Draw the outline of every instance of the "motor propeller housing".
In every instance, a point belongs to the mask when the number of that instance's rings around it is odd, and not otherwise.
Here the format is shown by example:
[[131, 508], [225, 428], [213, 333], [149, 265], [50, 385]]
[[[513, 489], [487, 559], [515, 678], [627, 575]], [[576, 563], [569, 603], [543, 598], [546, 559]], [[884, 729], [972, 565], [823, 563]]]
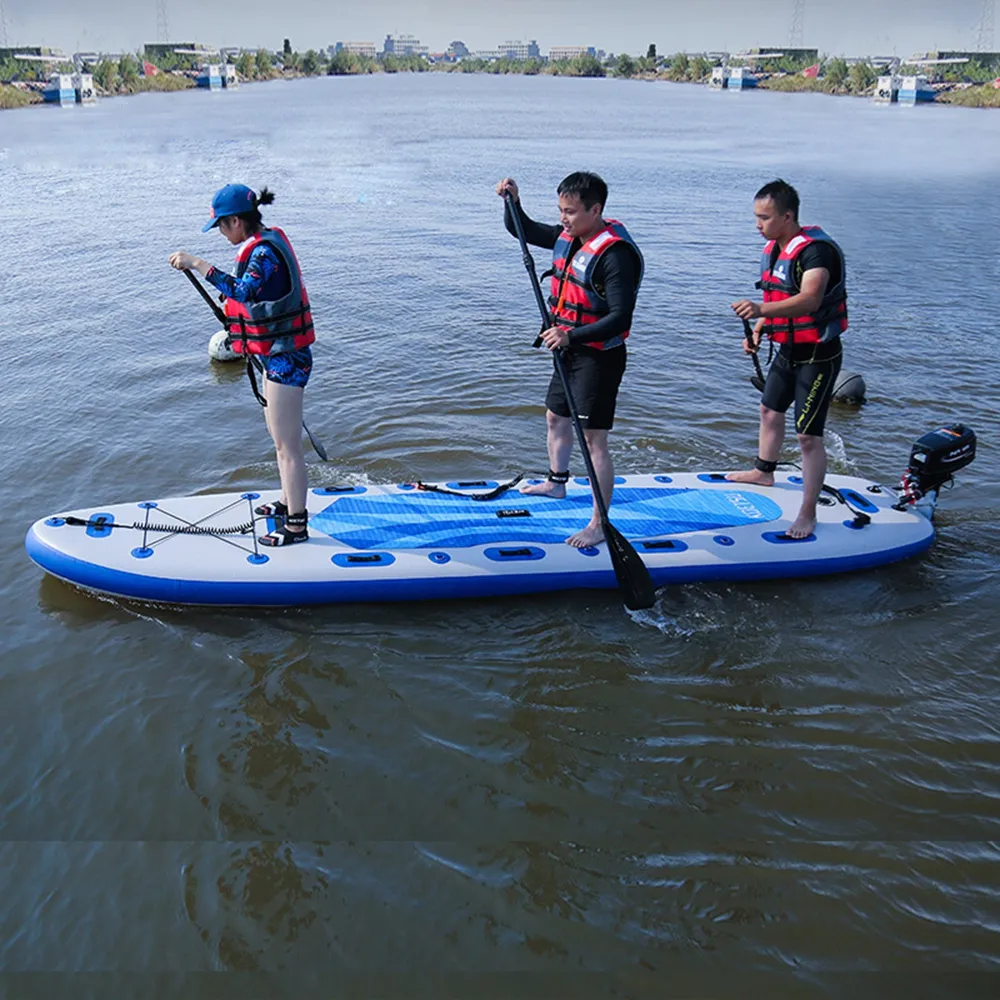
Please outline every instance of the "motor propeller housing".
[[976, 450], [976, 435], [971, 428], [959, 423], [941, 427], [922, 436], [912, 445], [908, 467], [901, 479], [901, 504], [914, 503], [923, 496], [936, 491], [952, 479], [954, 473], [974, 461]]

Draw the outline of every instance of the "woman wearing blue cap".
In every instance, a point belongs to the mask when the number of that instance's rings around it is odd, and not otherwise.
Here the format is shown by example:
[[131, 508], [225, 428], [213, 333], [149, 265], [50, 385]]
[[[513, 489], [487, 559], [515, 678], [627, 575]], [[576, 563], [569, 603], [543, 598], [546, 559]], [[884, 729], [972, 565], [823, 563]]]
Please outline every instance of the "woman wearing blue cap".
[[173, 253], [168, 262], [178, 270], [197, 270], [225, 296], [226, 327], [235, 352], [259, 359], [265, 372], [264, 389], [266, 424], [275, 446], [282, 491], [280, 501], [256, 507], [256, 513], [276, 519], [276, 528], [259, 539], [272, 547], [307, 541], [307, 475], [302, 443], [303, 392], [312, 368], [311, 344], [315, 337], [309, 302], [296, 256], [285, 234], [280, 229], [264, 227], [258, 206], [273, 203], [274, 195], [265, 188], [258, 194], [243, 184], [230, 184], [217, 191], [212, 202], [212, 217], [203, 228], [205, 232], [217, 226], [230, 243], [238, 247], [236, 272], [233, 276], [186, 252]]

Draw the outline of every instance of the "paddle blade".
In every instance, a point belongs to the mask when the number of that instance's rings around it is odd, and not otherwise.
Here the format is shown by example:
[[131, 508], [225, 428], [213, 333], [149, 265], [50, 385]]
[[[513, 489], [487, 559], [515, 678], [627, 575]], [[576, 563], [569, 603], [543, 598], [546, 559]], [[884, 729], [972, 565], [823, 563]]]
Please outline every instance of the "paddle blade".
[[655, 588], [647, 568], [634, 548], [622, 534], [606, 520], [603, 526], [609, 553], [625, 606], [630, 610], [649, 609], [655, 602]]
[[324, 448], [312, 433], [303, 421], [302, 425], [313, 448], [322, 461], [328, 461], [328, 456]]
[[750, 382], [752, 385], [758, 392], [763, 393], [765, 385], [765, 381], [762, 376], [750, 376]]

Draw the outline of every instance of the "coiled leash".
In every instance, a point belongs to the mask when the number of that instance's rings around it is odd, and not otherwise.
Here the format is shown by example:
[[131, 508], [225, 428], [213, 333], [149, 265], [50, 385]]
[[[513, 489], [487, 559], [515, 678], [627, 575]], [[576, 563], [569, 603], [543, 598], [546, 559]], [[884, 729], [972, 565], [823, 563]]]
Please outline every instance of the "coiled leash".
[[99, 529], [124, 529], [144, 531], [156, 534], [178, 534], [219, 536], [248, 534], [254, 530], [254, 521], [231, 527], [216, 527], [191, 524], [172, 525], [146, 524], [138, 522], [126, 523], [109, 520], [103, 517], [85, 519], [69, 516], [63, 519], [67, 525]]
[[[63, 523], [72, 526], [84, 527], [95, 532], [111, 531], [116, 528], [143, 532], [141, 551], [152, 552], [149, 540], [149, 534], [161, 535], [151, 545], [157, 545], [176, 535], [190, 535], [214, 538], [243, 551], [249, 552], [256, 558], [260, 557], [253, 504], [260, 494], [243, 494], [237, 500], [206, 515], [198, 522], [192, 522], [154, 503], [146, 503], [139, 505], [146, 509], [145, 522], [119, 523], [103, 514], [85, 519], [73, 516], [54, 519], [53, 524]], [[251, 520], [234, 526], [210, 526], [203, 523], [207, 519], [217, 516], [245, 502], [248, 506]], [[160, 513], [175, 519], [178, 523], [170, 525], [150, 523], [150, 511], [155, 508]], [[243, 536], [250, 535], [253, 541], [253, 549], [233, 540], [230, 536]]]
[[[524, 478], [524, 474], [518, 474], [514, 479], [498, 486], [488, 492], [471, 494], [417, 481], [413, 484], [418, 491], [438, 493], [455, 496], [459, 496], [476, 501], [488, 501], [494, 499], [514, 487]], [[471, 488], [487, 485], [485, 481], [457, 482], [458, 487]]]

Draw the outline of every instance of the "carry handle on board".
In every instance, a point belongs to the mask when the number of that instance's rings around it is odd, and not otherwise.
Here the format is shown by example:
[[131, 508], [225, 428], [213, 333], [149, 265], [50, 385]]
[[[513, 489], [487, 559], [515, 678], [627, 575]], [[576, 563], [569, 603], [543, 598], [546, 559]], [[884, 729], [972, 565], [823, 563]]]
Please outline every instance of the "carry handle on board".
[[[552, 352], [556, 370], [560, 379], [587, 471], [615, 575], [626, 607], [635, 610], [651, 608], [655, 601], [655, 589], [647, 568], [634, 548], [610, 522], [606, 503], [603, 497], [577, 409], [566, 375], [561, 349]], [[519, 213], [509, 192], [504, 192], [504, 200], [513, 221], [544, 329], [552, 327], [552, 321], [545, 304], [532, 258], [528, 250]]]
[[[191, 270], [185, 268], [184, 273], [208, 305], [224, 328], [228, 329], [228, 323], [227, 318], [202, 285], [195, 277]], [[328, 461], [328, 456], [324, 448], [311, 432], [303, 419], [302, 425], [317, 455], [324, 461]], [[260, 363], [257, 358], [252, 355], [248, 355], [248, 365], [251, 363], [260, 370]], [[248, 375], [250, 376], [255, 395], [259, 397], [252, 375], [252, 370], [248, 367]]]

